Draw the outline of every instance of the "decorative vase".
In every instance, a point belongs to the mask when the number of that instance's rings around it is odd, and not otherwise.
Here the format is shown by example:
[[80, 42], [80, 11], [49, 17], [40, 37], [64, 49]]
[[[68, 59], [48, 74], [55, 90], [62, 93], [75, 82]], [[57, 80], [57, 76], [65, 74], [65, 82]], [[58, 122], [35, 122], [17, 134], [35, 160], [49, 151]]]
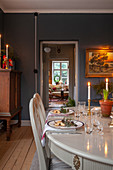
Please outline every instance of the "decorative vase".
[[100, 104], [103, 117], [109, 117], [111, 113], [113, 102], [113, 101], [109, 100], [99, 100], [99, 102]]

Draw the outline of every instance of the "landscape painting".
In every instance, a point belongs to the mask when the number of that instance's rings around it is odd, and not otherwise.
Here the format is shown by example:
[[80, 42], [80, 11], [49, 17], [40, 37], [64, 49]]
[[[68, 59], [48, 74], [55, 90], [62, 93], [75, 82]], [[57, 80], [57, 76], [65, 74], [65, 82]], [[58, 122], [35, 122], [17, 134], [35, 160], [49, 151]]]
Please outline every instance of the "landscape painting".
[[86, 77], [113, 77], [113, 50], [86, 50]]

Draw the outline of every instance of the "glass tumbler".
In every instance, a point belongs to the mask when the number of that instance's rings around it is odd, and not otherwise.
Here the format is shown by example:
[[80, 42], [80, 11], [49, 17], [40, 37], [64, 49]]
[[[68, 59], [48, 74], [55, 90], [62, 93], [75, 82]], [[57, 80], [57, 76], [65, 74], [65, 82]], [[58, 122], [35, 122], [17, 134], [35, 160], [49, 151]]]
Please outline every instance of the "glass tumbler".
[[85, 109], [86, 105], [86, 102], [84, 101], [79, 101], [78, 104], [78, 109], [80, 113], [83, 113]]

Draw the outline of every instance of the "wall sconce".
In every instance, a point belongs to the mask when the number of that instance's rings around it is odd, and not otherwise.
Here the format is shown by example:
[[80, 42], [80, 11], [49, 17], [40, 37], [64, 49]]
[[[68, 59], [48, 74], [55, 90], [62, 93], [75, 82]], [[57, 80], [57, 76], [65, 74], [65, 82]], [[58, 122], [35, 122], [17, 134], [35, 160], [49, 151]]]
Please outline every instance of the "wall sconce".
[[49, 47], [45, 47], [44, 50], [47, 54], [48, 53], [51, 51], [51, 48]]

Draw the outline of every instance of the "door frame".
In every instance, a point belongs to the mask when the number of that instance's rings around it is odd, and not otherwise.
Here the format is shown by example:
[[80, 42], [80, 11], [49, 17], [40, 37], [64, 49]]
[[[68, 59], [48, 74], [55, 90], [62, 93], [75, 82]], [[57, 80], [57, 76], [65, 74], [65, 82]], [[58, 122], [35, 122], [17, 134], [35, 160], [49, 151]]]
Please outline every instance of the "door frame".
[[74, 95], [73, 95], [77, 106], [78, 100], [78, 41], [41, 41], [40, 44], [40, 95], [43, 101], [43, 45], [46, 44], [63, 44], [61, 45], [65, 44], [63, 45], [67, 44], [71, 44], [75, 46], [74, 54], [74, 58], [75, 64], [74, 62], [75, 66], [75, 75], [74, 90], [73, 88], [74, 92]]

